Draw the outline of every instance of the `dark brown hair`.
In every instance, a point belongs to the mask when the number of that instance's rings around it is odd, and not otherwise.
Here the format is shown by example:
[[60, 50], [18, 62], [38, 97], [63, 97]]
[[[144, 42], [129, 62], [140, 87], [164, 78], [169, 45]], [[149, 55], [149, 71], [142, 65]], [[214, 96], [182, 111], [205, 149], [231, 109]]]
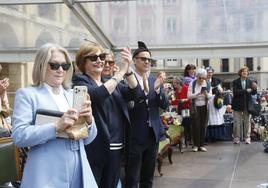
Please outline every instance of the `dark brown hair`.
[[185, 76], [189, 76], [189, 75], [188, 71], [192, 69], [196, 69], [196, 66], [192, 64], [188, 64], [185, 68], [184, 73], [184, 78]]

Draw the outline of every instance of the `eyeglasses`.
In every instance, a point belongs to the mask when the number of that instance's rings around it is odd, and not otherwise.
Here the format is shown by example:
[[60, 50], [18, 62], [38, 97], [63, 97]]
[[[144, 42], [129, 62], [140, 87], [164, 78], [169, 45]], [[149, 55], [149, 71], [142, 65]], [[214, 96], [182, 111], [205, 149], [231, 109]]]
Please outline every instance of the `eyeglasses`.
[[136, 57], [134, 58], [139, 59], [144, 62], [148, 61], [150, 64], [153, 60], [153, 59], [145, 57]]
[[96, 55], [89, 55], [84, 57], [84, 59], [89, 59], [91, 61], [97, 61], [98, 57], [101, 61], [104, 61], [106, 57], [106, 55], [107, 54], [103, 53], [99, 55], [94, 54]]
[[105, 61], [105, 64], [107, 64], [108, 62], [109, 66], [113, 66], [115, 63], [115, 61]]
[[61, 66], [64, 71], [70, 70], [69, 69], [71, 65], [70, 63], [62, 63], [62, 64], [50, 62], [48, 64], [50, 65], [50, 69], [53, 70], [58, 70]]
[[207, 79], [204, 77], [198, 77], [198, 79], [202, 80], [200, 79], [205, 80]]

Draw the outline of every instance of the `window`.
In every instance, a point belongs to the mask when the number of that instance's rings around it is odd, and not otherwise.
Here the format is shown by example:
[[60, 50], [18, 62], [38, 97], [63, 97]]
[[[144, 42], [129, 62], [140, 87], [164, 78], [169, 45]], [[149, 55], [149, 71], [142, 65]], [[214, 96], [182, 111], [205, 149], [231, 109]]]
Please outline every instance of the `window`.
[[141, 5], [152, 5], [154, 1], [155, 0], [140, 0], [139, 3]]
[[38, 12], [40, 17], [45, 18], [51, 19], [55, 20], [56, 10], [56, 9], [55, 5], [51, 4], [41, 4], [39, 5], [38, 6]]
[[116, 2], [111, 2], [111, 4], [116, 5], [126, 5], [127, 2], [125, 1], [114, 1]]
[[72, 26], [77, 27], [75, 26], [80, 26], [81, 24], [81, 23], [75, 15], [71, 12], [70, 13], [70, 22]]
[[176, 17], [167, 17], [166, 20], [166, 31], [170, 33], [176, 33], [176, 20], [177, 22]]
[[125, 17], [114, 17], [113, 22], [113, 31], [122, 33], [125, 32], [126, 28]]
[[168, 67], [178, 67], [179, 65], [179, 60], [175, 58], [168, 58], [167, 60], [166, 58], [166, 62], [165, 66]]
[[204, 59], [203, 58], [202, 63], [205, 68], [210, 66], [209, 63], [209, 59]]
[[164, 0], [164, 5], [175, 5], [177, 0]]
[[246, 58], [246, 65], [249, 69], [249, 71], [253, 71], [253, 58], [249, 57], [251, 58]]
[[229, 72], [229, 59], [225, 58], [223, 59], [221, 59], [221, 72]]
[[142, 18], [140, 21], [140, 32], [144, 33], [144, 32], [148, 33], [146, 32], [151, 32], [152, 30], [152, 19], [148, 18]]

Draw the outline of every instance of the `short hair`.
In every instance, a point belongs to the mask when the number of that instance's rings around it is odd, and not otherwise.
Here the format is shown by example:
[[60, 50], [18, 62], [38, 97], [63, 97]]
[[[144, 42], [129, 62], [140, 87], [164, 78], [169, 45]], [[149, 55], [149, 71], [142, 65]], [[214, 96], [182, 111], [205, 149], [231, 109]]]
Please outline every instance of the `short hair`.
[[185, 76], [189, 76], [189, 75], [188, 71], [192, 69], [196, 69], [196, 66], [192, 64], [188, 64], [185, 68], [184, 73], [184, 78]]
[[198, 70], [197, 68], [196, 75], [197, 79], [198, 78], [202, 76], [207, 76], [207, 71], [203, 68], [199, 68]]
[[182, 78], [178, 76], [174, 76], [173, 78], [173, 82], [175, 82], [179, 85], [182, 86], [183, 84]]
[[[39, 87], [44, 85], [45, 81], [46, 71], [47, 71], [48, 63], [51, 59], [52, 58], [52, 54], [54, 51], [58, 51], [64, 54], [66, 62], [66, 63], [71, 64], [72, 64], [71, 60], [68, 53], [66, 49], [57, 44], [49, 43], [45, 43], [47, 44], [42, 45], [38, 51], [35, 58], [34, 63], [32, 74], [33, 86]], [[71, 82], [73, 71], [73, 66], [70, 66], [69, 70], [66, 73], [66, 75], [62, 84], [65, 89], [67, 89], [71, 87]]]
[[108, 49], [104, 49], [104, 53], [107, 55], [110, 55], [111, 56], [113, 60], [115, 60], [115, 56], [113, 52], [112, 51]]
[[90, 55], [96, 54], [99, 49], [103, 54], [105, 52], [104, 48], [100, 45], [96, 43], [90, 42], [84, 42], [80, 47], [77, 53], [76, 54], [76, 61], [75, 61], [78, 68], [82, 73], [85, 73], [85, 56]]
[[244, 66], [240, 68], [238, 72], [238, 75], [241, 76], [241, 74], [245, 69], [249, 74], [249, 68], [246, 66]]
[[210, 66], [208, 67], [206, 67], [206, 71], [209, 72], [210, 72], [214, 73], [214, 69]]

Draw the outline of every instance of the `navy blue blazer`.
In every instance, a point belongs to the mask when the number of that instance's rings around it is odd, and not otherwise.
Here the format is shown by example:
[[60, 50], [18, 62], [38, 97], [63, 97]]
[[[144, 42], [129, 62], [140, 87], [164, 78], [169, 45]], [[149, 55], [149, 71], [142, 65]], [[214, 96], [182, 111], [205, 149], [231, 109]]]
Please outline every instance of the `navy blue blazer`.
[[[130, 89], [127, 85], [123, 83], [119, 83], [115, 89], [119, 92], [114, 92], [110, 95], [107, 89], [103, 85], [99, 87], [91, 77], [85, 74], [78, 74], [73, 76], [73, 85], [83, 85], [87, 86], [89, 94], [91, 98], [93, 115], [97, 126], [98, 132], [97, 136], [94, 141], [90, 144], [86, 146], [86, 151], [88, 155], [90, 162], [95, 163], [102, 163], [107, 161], [107, 158], [110, 147], [110, 138], [111, 136], [109, 132], [107, 119], [105, 114], [104, 103], [105, 99], [113, 95], [122, 112], [122, 117], [114, 117], [117, 118], [123, 118], [124, 125], [127, 127], [130, 127], [130, 120], [127, 105], [127, 101], [133, 100], [137, 95], [141, 95], [142, 91], [139, 87], [133, 88], [135, 89]], [[102, 81], [105, 82], [108, 78], [102, 78]], [[111, 110], [110, 113], [114, 113]], [[129, 128], [126, 129], [129, 130]]]
[[[131, 142], [139, 144], [145, 144], [148, 136], [149, 136], [150, 126], [153, 128], [156, 143], [160, 141], [160, 140], [164, 135], [164, 127], [160, 118], [159, 108], [167, 109], [169, 104], [167, 97], [165, 95], [163, 87], [160, 87], [160, 92], [158, 95], [154, 89], [154, 83], [157, 77], [150, 75], [148, 79], [149, 85], [149, 92], [147, 96], [146, 96], [143, 91], [143, 95], [132, 102], [134, 102], [129, 111], [131, 123], [132, 123], [131, 136]], [[148, 103], [145, 101], [148, 100]]]

